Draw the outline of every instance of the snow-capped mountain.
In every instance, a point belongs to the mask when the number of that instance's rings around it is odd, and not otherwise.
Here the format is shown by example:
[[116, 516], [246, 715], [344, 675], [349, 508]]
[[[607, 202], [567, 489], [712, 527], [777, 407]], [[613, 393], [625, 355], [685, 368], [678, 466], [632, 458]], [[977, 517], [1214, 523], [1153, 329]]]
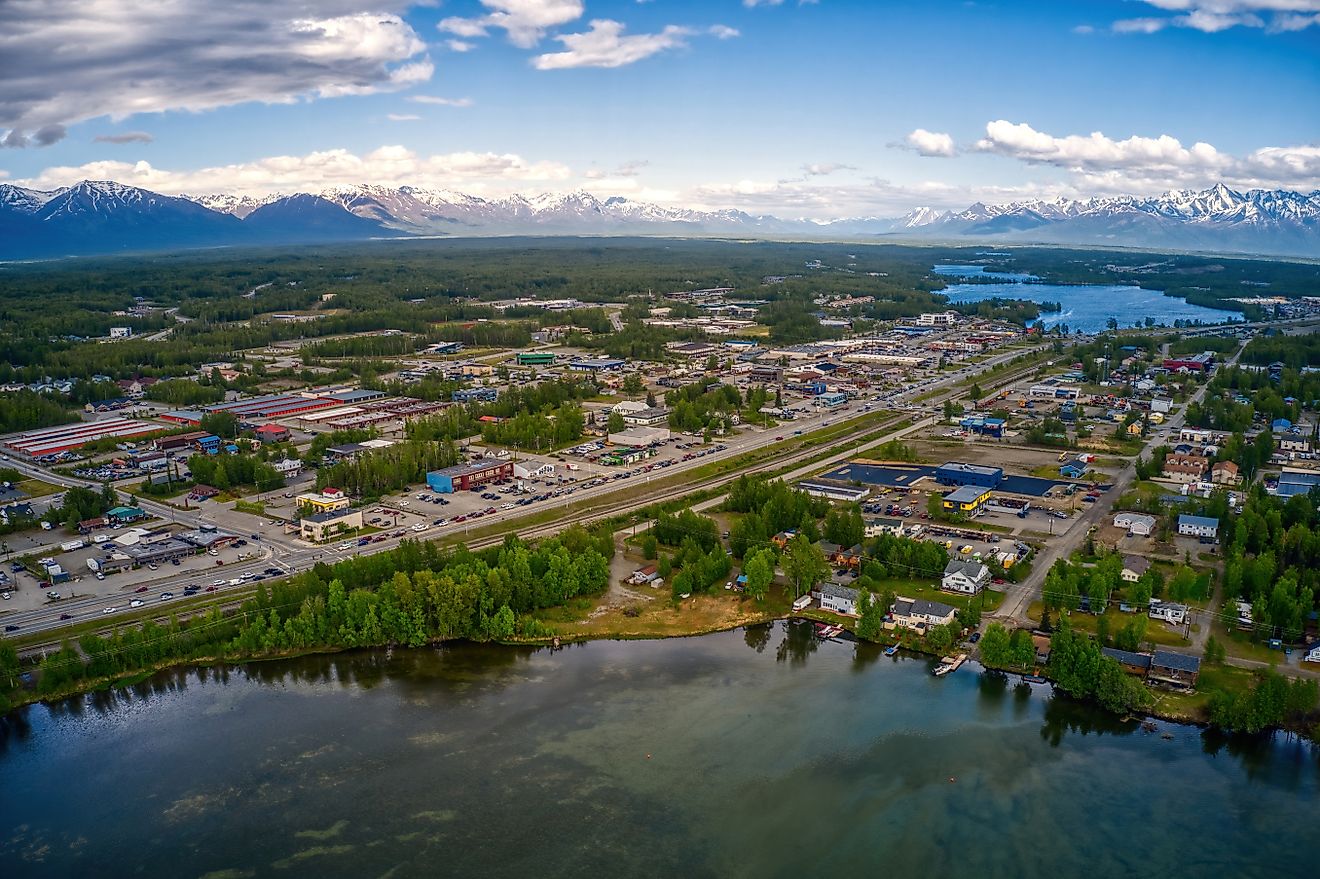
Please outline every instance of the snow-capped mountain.
[[785, 236], [878, 239], [1103, 245], [1320, 257], [1320, 191], [1308, 194], [1277, 190], [1239, 192], [1221, 184], [1202, 191], [1176, 191], [1153, 197], [1122, 196], [1028, 201], [996, 205], [977, 203], [957, 212], [921, 207], [899, 218], [860, 217], [825, 220], [786, 219], [734, 210], [701, 210], [639, 202], [617, 196], [602, 199], [584, 190], [487, 198], [441, 189], [368, 185], [336, 186], [317, 193], [275, 194], [260, 198], [224, 194], [172, 197], [112, 182], [84, 182], [48, 193], [0, 183], [0, 258], [261, 243], [336, 241], [407, 235], [577, 234]]

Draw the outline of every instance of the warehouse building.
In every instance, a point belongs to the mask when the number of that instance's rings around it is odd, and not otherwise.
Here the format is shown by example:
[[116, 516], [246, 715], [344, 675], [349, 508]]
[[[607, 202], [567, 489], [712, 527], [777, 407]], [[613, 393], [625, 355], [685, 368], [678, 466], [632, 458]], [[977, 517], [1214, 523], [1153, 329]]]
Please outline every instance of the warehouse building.
[[469, 463], [429, 472], [426, 477], [428, 486], [434, 491], [444, 493], [463, 491], [513, 476], [513, 462], [490, 458], [483, 458]]
[[556, 354], [549, 352], [537, 352], [518, 352], [515, 356], [515, 363], [519, 366], [544, 366], [553, 365], [556, 360]]
[[151, 422], [118, 418], [79, 423], [25, 432], [5, 442], [5, 448], [29, 457], [36, 458], [77, 449], [94, 441], [110, 438], [125, 440], [160, 432], [163, 426]]
[[957, 462], [947, 462], [936, 469], [935, 478], [939, 484], [953, 486], [971, 485], [991, 489], [997, 488], [1003, 480], [1004, 476], [1002, 468], [982, 466]]
[[971, 485], [963, 485], [943, 496], [942, 506], [945, 511], [956, 512], [965, 515], [973, 515], [981, 511], [990, 498], [990, 490], [979, 486]]
[[300, 535], [304, 540], [314, 543], [321, 543], [341, 535], [353, 532], [363, 527], [362, 511], [358, 509], [343, 509], [313, 513], [302, 516], [300, 522]]

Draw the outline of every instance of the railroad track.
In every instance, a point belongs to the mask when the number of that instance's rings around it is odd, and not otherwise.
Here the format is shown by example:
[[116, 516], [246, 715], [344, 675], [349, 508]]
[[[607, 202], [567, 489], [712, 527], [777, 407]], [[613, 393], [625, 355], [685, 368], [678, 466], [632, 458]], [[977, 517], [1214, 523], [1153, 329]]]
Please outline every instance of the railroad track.
[[[580, 501], [572, 510], [546, 522], [520, 529], [512, 519], [505, 531], [465, 541], [457, 532], [432, 541], [449, 545], [463, 544], [476, 551], [501, 544], [508, 532], [531, 539], [553, 535], [569, 525], [591, 523], [705, 490], [721, 487], [742, 476], [781, 470], [798, 464], [813, 471], [871, 447], [896, 439], [933, 421], [933, 416], [926, 414], [904, 427], [894, 427], [901, 417], [849, 431], [831, 440], [833, 447], [845, 447], [878, 431], [896, 428], [864, 444], [818, 459], [824, 447], [813, 446], [786, 457], [772, 458], [697, 482], [665, 487], [642, 498], [635, 496], [615, 499], [621, 492], [614, 492], [589, 501]], [[167, 623], [171, 616], [183, 619], [194, 617], [218, 607], [224, 611], [236, 610], [257, 591], [258, 583], [250, 583], [227, 593], [217, 601], [213, 594], [206, 603], [180, 602], [173, 606], [186, 608], [185, 612], [118, 617], [118, 622], [82, 634], [107, 635], [127, 624], [140, 624], [148, 620]], [[42, 656], [59, 649], [65, 637], [21, 647], [18, 652], [23, 657]], [[1045, 364], [1033, 363], [1011, 373], [995, 377], [989, 389], [995, 391], [1020, 379]], [[938, 405], [966, 389], [951, 388], [934, 399], [925, 401], [926, 405]], [[393, 542], [379, 546], [377, 552], [398, 546]], [[796, 470], [784, 473], [785, 478], [796, 478]]]

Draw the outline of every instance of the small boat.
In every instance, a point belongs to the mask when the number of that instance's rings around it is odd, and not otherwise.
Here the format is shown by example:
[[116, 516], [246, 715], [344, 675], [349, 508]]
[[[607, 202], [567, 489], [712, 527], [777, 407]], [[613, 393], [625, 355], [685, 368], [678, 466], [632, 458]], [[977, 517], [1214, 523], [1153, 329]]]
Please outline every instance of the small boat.
[[947, 663], [941, 663], [933, 670], [932, 674], [937, 677], [941, 677], [946, 675], [954, 670], [954, 666]]
[[1032, 674], [1030, 675], [1023, 675], [1022, 679], [1024, 682], [1036, 684], [1043, 684], [1048, 682], [1043, 676]]
[[888, 656], [892, 656], [896, 655], [899, 650], [899, 644], [895, 643], [884, 650], [884, 655]]

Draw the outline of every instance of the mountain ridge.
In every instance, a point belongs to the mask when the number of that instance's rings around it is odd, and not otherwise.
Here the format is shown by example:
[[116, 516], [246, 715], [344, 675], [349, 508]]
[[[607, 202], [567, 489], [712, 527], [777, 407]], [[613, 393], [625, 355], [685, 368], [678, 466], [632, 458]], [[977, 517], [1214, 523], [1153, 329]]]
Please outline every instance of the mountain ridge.
[[959, 211], [920, 207], [899, 218], [863, 217], [815, 220], [756, 215], [735, 209], [704, 210], [634, 201], [622, 196], [599, 197], [583, 190], [487, 198], [445, 189], [365, 184], [326, 187], [318, 192], [275, 193], [259, 198], [221, 193], [171, 196], [111, 181], [84, 181], [47, 192], [0, 182], [0, 258], [14, 258], [192, 247], [350, 240], [383, 237], [525, 234], [787, 235], [845, 237], [863, 240], [923, 240], [1123, 246], [1217, 251], [1279, 256], [1320, 256], [1320, 194], [1258, 189], [1239, 192], [1221, 183], [1204, 190], [1176, 190], [1150, 197], [1125, 195], [1076, 199], [1030, 200], [992, 205], [979, 202]]

